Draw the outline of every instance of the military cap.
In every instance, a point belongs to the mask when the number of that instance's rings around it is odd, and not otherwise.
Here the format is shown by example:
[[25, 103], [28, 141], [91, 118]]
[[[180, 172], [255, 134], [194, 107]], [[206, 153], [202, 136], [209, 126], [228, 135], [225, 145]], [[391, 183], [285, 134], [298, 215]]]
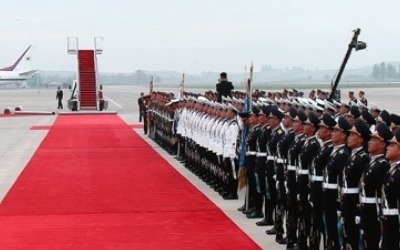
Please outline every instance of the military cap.
[[251, 113], [247, 111], [243, 111], [245, 112], [240, 112], [238, 113], [239, 117], [244, 118], [248, 118], [249, 117]]
[[321, 122], [320, 121], [319, 126], [323, 126], [328, 128], [333, 129], [336, 125], [337, 124], [334, 118], [330, 115], [326, 113], [324, 113], [322, 117]]
[[296, 121], [300, 121], [299, 122], [303, 123], [308, 119], [307, 116], [303, 110], [299, 109], [297, 112], [297, 116], [293, 119]]
[[338, 107], [342, 106], [341, 105], [341, 102], [339, 102], [335, 100], [333, 100], [333, 104]]
[[275, 106], [271, 106], [269, 115], [268, 116], [268, 117], [275, 118], [279, 119], [280, 120], [284, 117], [284, 113], [278, 108]]
[[390, 113], [391, 120], [393, 124], [399, 126], [400, 124], [400, 116], [396, 114], [392, 113], [391, 115]]
[[255, 105], [253, 105], [252, 108], [252, 113], [256, 115], [257, 116], [258, 116], [260, 112], [260, 108], [259, 110], [258, 107]]
[[367, 123], [361, 119], [356, 119], [354, 127], [352, 128], [350, 132], [353, 133], [355, 133], [362, 137], [364, 141], [369, 141], [371, 134], [371, 130], [370, 132], [369, 127]]
[[227, 104], [227, 109], [233, 111], [234, 113], [238, 113], [239, 111], [235, 108], [237, 107], [235, 107], [230, 103]]
[[349, 94], [354, 94], [354, 91], [349, 91]]
[[341, 116], [338, 119], [336, 126], [333, 128], [336, 129], [340, 130], [348, 135], [349, 135], [351, 127], [350, 123], [347, 120], [347, 119]]
[[310, 112], [308, 116], [308, 119], [304, 122], [312, 125], [316, 128], [318, 128], [318, 125], [320, 122], [318, 118], [314, 112]]
[[379, 115], [377, 119], [377, 122], [382, 122], [386, 123], [387, 126], [390, 126], [391, 122], [391, 118], [389, 112], [386, 110], [382, 110]]
[[358, 104], [359, 108], [362, 109], [368, 109], [366, 105], [362, 102], [360, 101]]
[[346, 106], [344, 107], [350, 108], [350, 107], [349, 103], [348, 103], [344, 101], [343, 100], [340, 104], [342, 105], [340, 106]]
[[325, 109], [328, 109], [333, 111], [336, 111], [336, 109], [334, 105], [334, 104], [327, 100], [323, 101], [325, 102], [325, 107], [324, 105]]
[[376, 131], [370, 136], [376, 138], [385, 142], [389, 142], [393, 136], [393, 134], [388, 126], [384, 123], [379, 123], [376, 127]]
[[285, 112], [285, 115], [289, 116], [292, 120], [293, 119], [297, 116], [297, 109], [293, 108], [295, 107], [290, 107], [288, 111]]
[[365, 94], [365, 92], [361, 90], [358, 92], [363, 95]]
[[374, 111], [380, 112], [382, 110], [375, 104], [371, 103], [369, 106], [369, 110]]
[[262, 105], [261, 107], [261, 111], [268, 117], [270, 113], [271, 106], [267, 105]]
[[355, 118], [359, 118], [361, 114], [358, 108], [359, 107], [352, 105], [354, 106], [351, 106], [349, 111], [347, 115], [350, 115], [354, 117]]
[[363, 120], [367, 122], [370, 126], [376, 124], [376, 121], [372, 115], [368, 110], [364, 110], [361, 112], [361, 116]]
[[400, 147], [400, 129], [397, 129], [394, 133], [394, 134], [393, 138], [388, 142], [392, 143], [395, 143], [399, 145]]

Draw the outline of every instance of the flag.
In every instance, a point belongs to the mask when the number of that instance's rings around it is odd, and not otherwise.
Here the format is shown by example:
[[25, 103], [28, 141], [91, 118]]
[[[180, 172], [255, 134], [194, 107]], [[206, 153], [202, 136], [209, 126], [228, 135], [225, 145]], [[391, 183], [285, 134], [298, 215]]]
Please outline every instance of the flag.
[[154, 83], [153, 80], [153, 76], [151, 76], [151, 80], [149, 84], [149, 94], [151, 95], [153, 92]]
[[185, 73], [183, 73], [182, 76], [182, 80], [179, 87], [179, 98], [183, 98], [184, 89]]

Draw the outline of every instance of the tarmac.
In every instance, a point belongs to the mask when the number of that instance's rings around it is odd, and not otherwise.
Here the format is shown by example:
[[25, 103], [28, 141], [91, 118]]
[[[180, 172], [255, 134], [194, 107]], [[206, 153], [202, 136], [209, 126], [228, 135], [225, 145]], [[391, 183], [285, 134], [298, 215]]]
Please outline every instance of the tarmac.
[[[34, 129], [44, 126], [51, 126], [58, 115], [70, 113], [66, 106], [70, 93], [68, 89], [64, 89], [64, 109], [57, 111], [56, 88], [52, 89], [0, 89], [0, 138], [0, 200], [1, 202], [33, 155], [48, 132], [48, 129]], [[264, 231], [271, 227], [259, 227], [254, 223], [262, 219], [248, 219], [236, 209], [244, 204], [244, 190], [240, 191], [238, 200], [224, 200], [212, 189], [187, 169], [177, 160], [162, 149], [144, 134], [142, 129], [138, 129], [134, 126], [137, 133], [180, 173], [184, 177], [203, 193], [215, 204], [245, 233], [250, 237], [263, 249], [285, 249], [285, 246], [275, 244], [275, 237], [266, 235]], [[142, 86], [109, 86], [103, 85], [105, 98], [108, 102], [107, 113], [116, 113], [128, 124], [133, 125], [138, 124], [139, 117], [137, 100], [141, 92], [147, 93], [149, 88]], [[400, 114], [400, 106], [398, 102], [400, 94], [400, 88], [370, 88], [365, 90], [368, 101], [377, 105], [382, 109], [386, 109], [391, 113]], [[16, 107], [20, 107], [24, 114], [1, 115], [6, 108], [14, 111]], [[345, 88], [342, 92], [342, 99], [348, 101]], [[203, 93], [206, 90], [189, 90], [193, 92]], [[357, 93], [360, 89], [350, 89]], [[84, 113], [82, 110], [73, 113]]]

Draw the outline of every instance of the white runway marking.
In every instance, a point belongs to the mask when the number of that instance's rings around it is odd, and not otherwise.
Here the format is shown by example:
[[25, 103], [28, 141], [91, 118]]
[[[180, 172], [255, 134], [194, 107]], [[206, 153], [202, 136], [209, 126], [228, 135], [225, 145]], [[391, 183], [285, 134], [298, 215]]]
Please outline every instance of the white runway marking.
[[116, 102], [110, 98], [108, 97], [106, 97], [106, 99], [114, 104], [120, 109], [123, 107]]

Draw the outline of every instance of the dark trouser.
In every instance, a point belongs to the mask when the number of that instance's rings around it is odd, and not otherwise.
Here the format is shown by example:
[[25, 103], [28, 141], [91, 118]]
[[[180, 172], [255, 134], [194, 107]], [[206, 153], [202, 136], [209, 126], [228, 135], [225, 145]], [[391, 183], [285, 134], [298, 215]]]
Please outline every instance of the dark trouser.
[[309, 204], [308, 199], [309, 190], [308, 185], [308, 175], [298, 175], [298, 190], [300, 199], [298, 205], [298, 238], [299, 236], [298, 243], [299, 249], [308, 249], [307, 239], [309, 235], [311, 224], [311, 217]]
[[246, 158], [246, 166], [248, 182], [248, 197], [246, 197], [246, 207], [250, 209], [253, 208], [254, 208], [255, 204], [254, 204], [256, 193], [257, 193], [256, 188], [256, 182], [254, 169], [255, 161], [255, 156], [251, 156]]
[[310, 232], [310, 249], [319, 249], [321, 238], [321, 234], [325, 234], [325, 228], [323, 220], [323, 208], [322, 204], [323, 198], [322, 181], [314, 181], [311, 186], [311, 201], [312, 203], [310, 207], [311, 207], [311, 220], [312, 220]]
[[399, 240], [400, 236], [399, 229], [399, 216], [397, 215], [388, 215], [384, 217], [383, 226], [383, 242], [382, 249], [389, 249], [398, 250], [399, 248]]
[[357, 194], [344, 194], [343, 201], [342, 212], [342, 216], [344, 220], [344, 239], [346, 244], [350, 244], [353, 250], [354, 249], [358, 249], [359, 243], [359, 227], [355, 222], [355, 216], [356, 218], [358, 208], [357, 208], [359, 201], [359, 195]]
[[297, 222], [298, 218], [297, 209], [297, 193], [296, 172], [294, 171], [288, 171], [287, 176], [287, 184], [288, 192], [286, 197], [287, 201], [287, 218], [286, 222], [287, 236], [287, 246], [292, 246], [297, 243]]
[[142, 111], [139, 111], [139, 122], [142, 122], [142, 120], [144, 116]]
[[285, 215], [286, 207], [287, 203], [286, 198], [286, 193], [285, 186], [284, 165], [282, 164], [277, 164], [276, 169], [277, 191], [277, 202], [275, 214], [275, 225], [277, 232], [277, 237], [280, 234], [284, 234], [284, 228], [283, 223]]
[[62, 100], [60, 99], [58, 99], [58, 105], [57, 109], [63, 109], [63, 107]]
[[104, 110], [104, 102], [106, 101], [102, 100], [99, 100], [99, 109], [100, 111]]
[[381, 234], [380, 229], [380, 224], [378, 220], [377, 208], [377, 204], [363, 204], [361, 210], [361, 223], [364, 234], [365, 244], [366, 249], [369, 250], [375, 249], [379, 249], [379, 243]]
[[[225, 163], [227, 175], [227, 191], [228, 193], [233, 195], [237, 195], [238, 183], [237, 177], [235, 180], [234, 175], [238, 176], [237, 175], [237, 170], [236, 166], [238, 166], [238, 162], [234, 160], [235, 168], [233, 171], [231, 160], [229, 158], [225, 158]], [[234, 170], [235, 172], [235, 173], [233, 172]]]
[[327, 232], [327, 243], [328, 249], [335, 249], [339, 250], [340, 248], [339, 240], [339, 236], [337, 224], [338, 224], [337, 210], [337, 206], [338, 190], [336, 189], [326, 189], [323, 194], [324, 194], [324, 212], [325, 212], [324, 216], [326, 224]]

